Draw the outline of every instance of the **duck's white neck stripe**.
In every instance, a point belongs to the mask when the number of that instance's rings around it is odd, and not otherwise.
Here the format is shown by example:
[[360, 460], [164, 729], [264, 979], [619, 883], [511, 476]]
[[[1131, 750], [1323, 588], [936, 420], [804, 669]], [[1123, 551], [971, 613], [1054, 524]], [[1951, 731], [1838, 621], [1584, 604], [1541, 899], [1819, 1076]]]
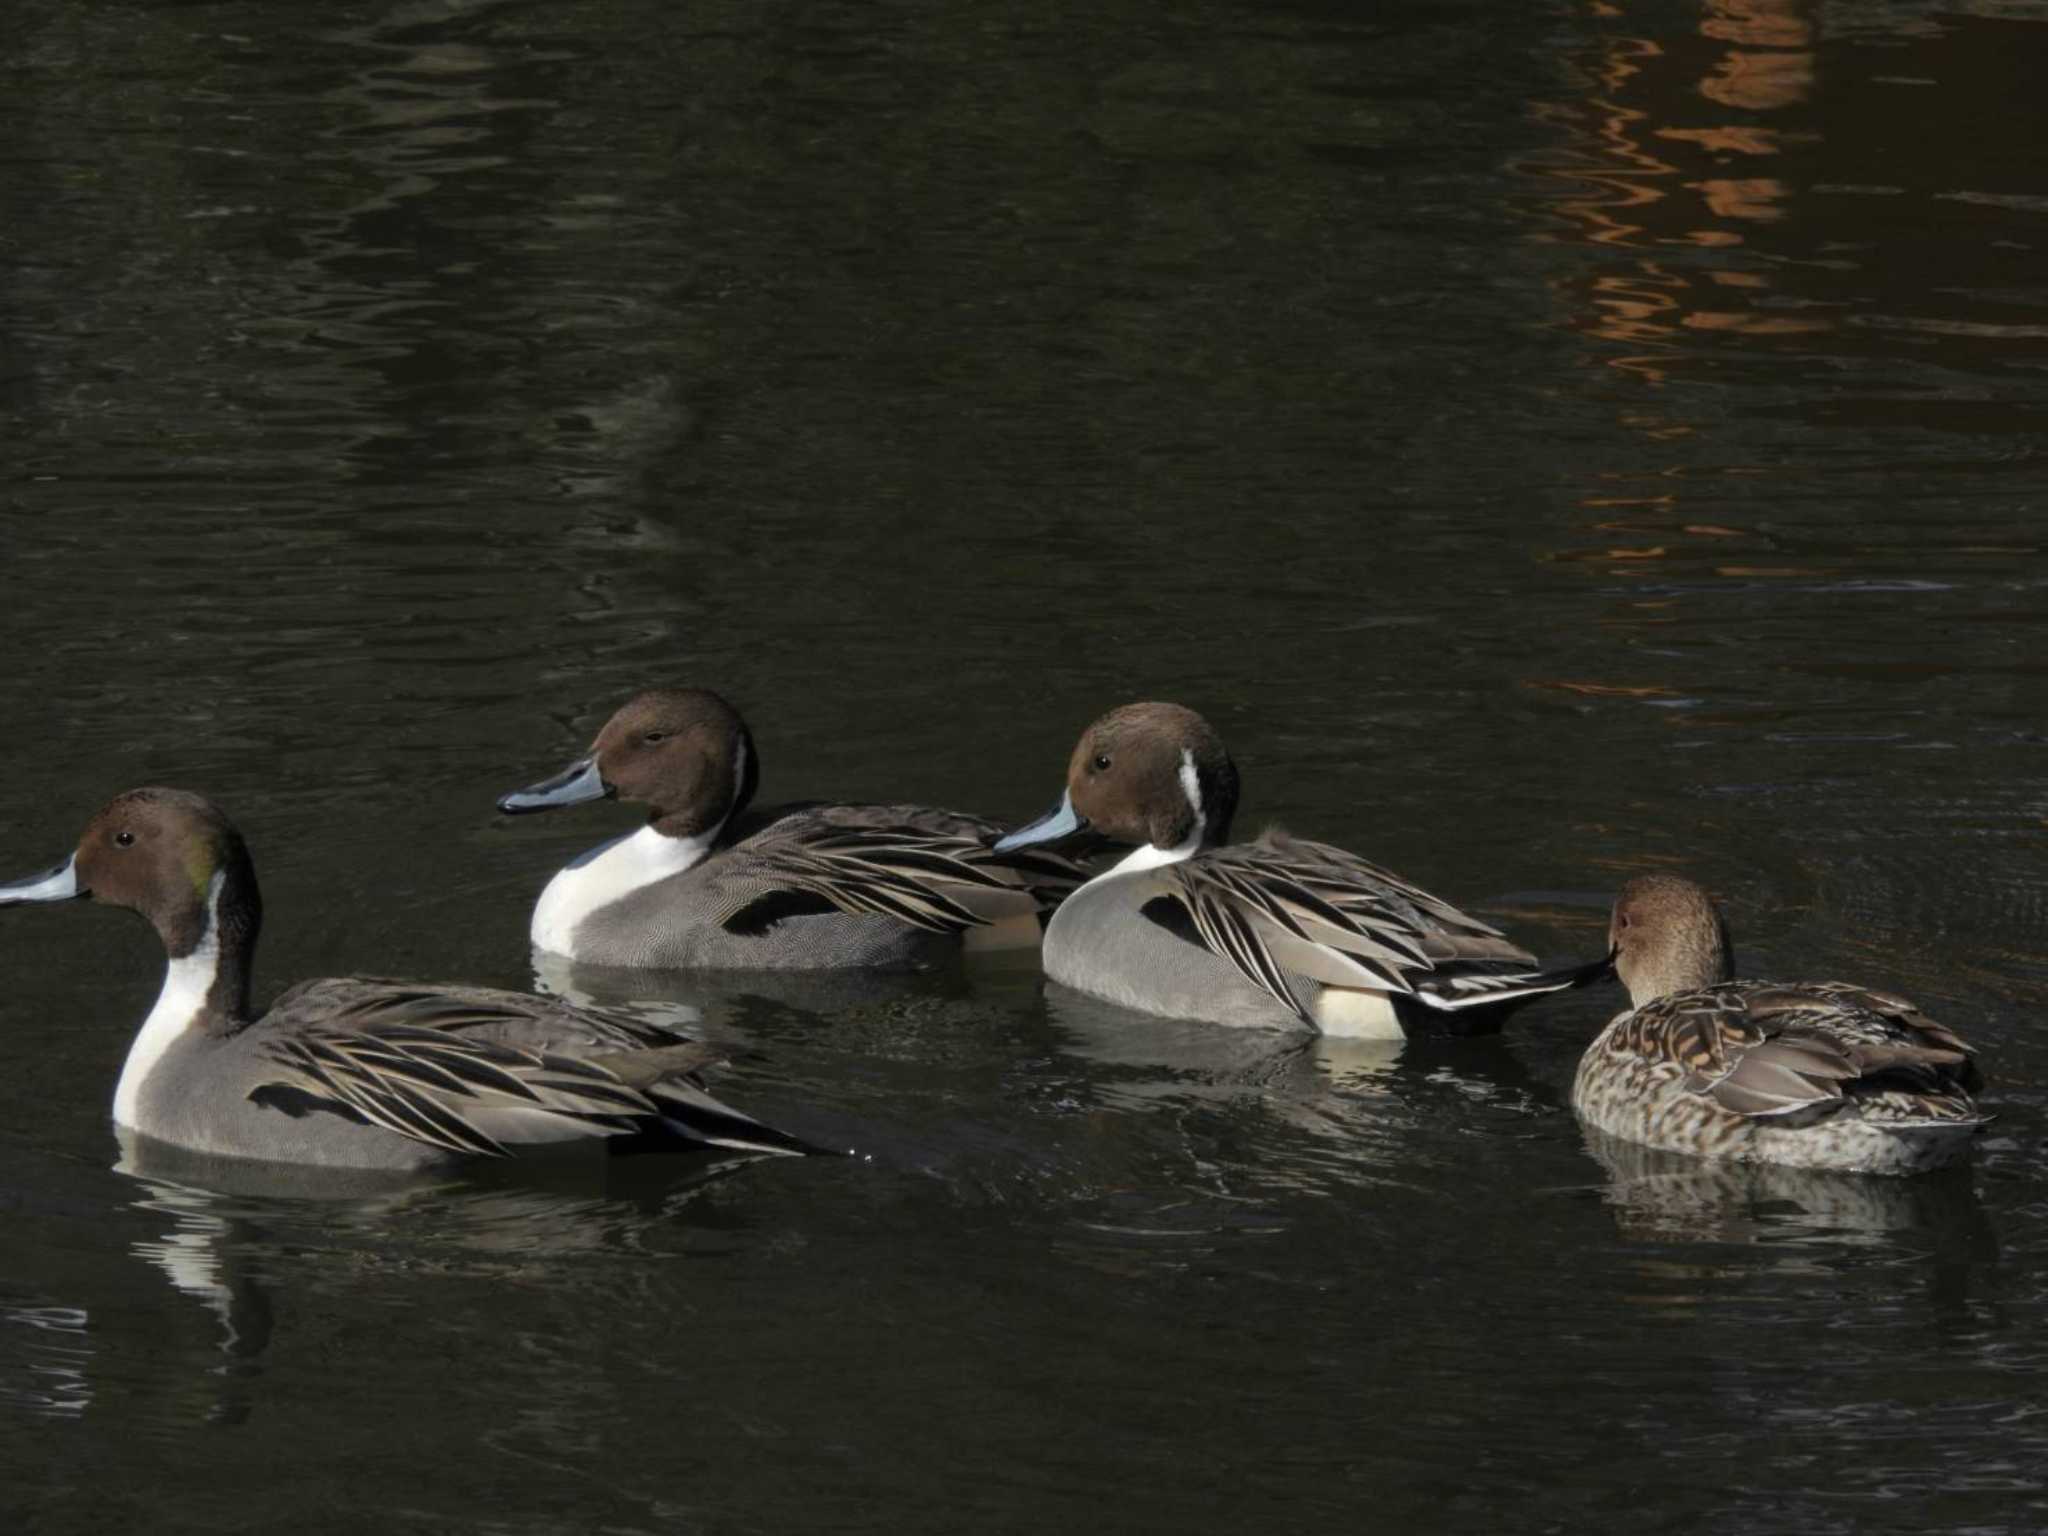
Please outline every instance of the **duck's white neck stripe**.
[[1139, 847], [1097, 878], [1103, 878], [1155, 868], [1181, 861], [1191, 856], [1201, 848], [1206, 829], [1199, 778], [1191, 751], [1183, 747], [1179, 777], [1192, 811], [1192, 826], [1185, 840], [1175, 847], [1163, 848], [1148, 843]]
[[1179, 777], [1192, 811], [1196, 835], [1198, 839], [1204, 827], [1204, 810], [1199, 777], [1191, 750], [1183, 747]]
[[1155, 868], [1181, 861], [1199, 851], [1202, 840], [1202, 829], [1199, 823], [1182, 844], [1172, 848], [1162, 848], [1148, 843], [1139, 847], [1097, 878], [1101, 879]]
[[214, 986], [220, 958], [219, 903], [225, 877], [224, 871], [216, 871], [207, 889], [205, 926], [197, 946], [187, 954], [170, 960], [159, 996], [131, 1046], [115, 1094], [113, 1112], [116, 1123], [138, 1130], [138, 1102], [141, 1088], [169, 1046], [197, 1021]]
[[530, 942], [544, 951], [574, 957], [575, 929], [594, 913], [645, 886], [691, 869], [707, 855], [722, 828], [714, 828], [694, 837], [678, 838], [663, 834], [651, 824], [587, 853], [555, 875], [538, 900], [530, 927]]

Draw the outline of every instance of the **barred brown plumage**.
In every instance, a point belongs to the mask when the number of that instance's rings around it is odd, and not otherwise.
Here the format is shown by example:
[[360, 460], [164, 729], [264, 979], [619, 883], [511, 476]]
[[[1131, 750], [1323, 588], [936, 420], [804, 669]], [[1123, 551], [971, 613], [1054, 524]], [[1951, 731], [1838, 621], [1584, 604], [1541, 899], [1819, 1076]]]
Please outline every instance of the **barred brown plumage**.
[[1966, 1157], [1972, 1136], [1988, 1122], [1973, 1097], [1983, 1084], [1972, 1051], [1957, 1034], [1894, 994], [1841, 982], [1793, 983], [1731, 980], [1732, 948], [1712, 898], [1691, 882], [1663, 874], [1631, 881], [1617, 897], [1610, 929], [1634, 1006], [1611, 1022], [1583, 1056], [1573, 1088], [1573, 1106], [1602, 1131], [1667, 1150], [1799, 1166], [1900, 1174], [1939, 1167]]

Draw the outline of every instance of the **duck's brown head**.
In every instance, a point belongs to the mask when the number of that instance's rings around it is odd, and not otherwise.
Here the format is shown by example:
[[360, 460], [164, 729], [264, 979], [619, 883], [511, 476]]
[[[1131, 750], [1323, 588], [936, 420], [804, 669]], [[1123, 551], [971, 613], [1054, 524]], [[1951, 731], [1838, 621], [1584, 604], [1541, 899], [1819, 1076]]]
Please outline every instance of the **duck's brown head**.
[[0, 904], [85, 898], [141, 913], [156, 929], [172, 959], [188, 956], [211, 934], [226, 947], [247, 951], [260, 924], [260, 904], [249, 854], [240, 834], [214, 804], [194, 792], [147, 786], [117, 795], [93, 816], [71, 857], [41, 875], [0, 888]]
[[588, 754], [554, 777], [501, 797], [498, 809], [513, 814], [544, 810], [609, 796], [650, 807], [650, 821], [664, 833], [679, 837], [699, 836], [723, 826], [750, 801], [758, 781], [758, 760], [750, 733], [737, 711], [717, 694], [705, 689], [660, 689], [643, 692], [618, 709], [598, 733]]
[[1704, 888], [1685, 878], [1664, 873], [1633, 877], [1619, 890], [1612, 909], [1609, 934], [1617, 972], [1636, 1007], [1660, 997], [1715, 985], [1733, 978], [1733, 952], [1729, 933], [1716, 905]]
[[1171, 702], [1143, 702], [1121, 706], [1100, 717], [1083, 732], [1070, 759], [1065, 792], [1054, 810], [996, 843], [998, 851], [1092, 835], [1106, 841], [1171, 849], [1210, 846], [1227, 840], [1238, 797], [1238, 772], [1214, 729], [1196, 712]]

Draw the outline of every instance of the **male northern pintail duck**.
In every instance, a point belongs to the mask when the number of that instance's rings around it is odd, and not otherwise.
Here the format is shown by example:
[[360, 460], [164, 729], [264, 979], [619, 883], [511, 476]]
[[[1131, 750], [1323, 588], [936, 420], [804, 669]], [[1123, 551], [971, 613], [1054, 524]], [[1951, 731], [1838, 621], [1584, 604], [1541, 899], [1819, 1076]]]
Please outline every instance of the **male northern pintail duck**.
[[917, 806], [807, 803], [750, 811], [760, 759], [738, 711], [708, 689], [645, 691], [620, 708], [599, 732], [589, 753], [549, 780], [501, 797], [499, 810], [518, 815], [611, 796], [650, 807], [646, 826], [585, 853], [553, 876], [534, 909], [530, 933], [536, 948], [581, 962], [628, 967], [817, 969], [922, 967], [962, 947], [1030, 947], [1040, 940], [1040, 917], [1087, 874], [1067, 859], [1043, 852], [997, 853], [988, 846], [1004, 829], [980, 817]]
[[1722, 918], [1708, 894], [1691, 880], [1652, 874], [1628, 881], [1615, 900], [1609, 935], [1632, 1006], [1610, 1022], [1583, 1056], [1573, 1087], [1573, 1105], [1587, 1122], [1611, 1135], [1669, 1151], [1798, 1167], [1910, 1175], [1966, 1158], [1973, 1136], [1988, 1122], [1972, 1098], [1982, 1082], [1971, 1050], [1958, 1036], [1895, 995], [1843, 983], [1733, 981], [1732, 947]]
[[154, 926], [170, 958], [162, 992], [129, 1051], [113, 1101], [118, 1126], [202, 1155], [357, 1169], [419, 1169], [526, 1148], [611, 1138], [638, 1146], [694, 1143], [759, 1152], [798, 1153], [815, 1150], [714, 1100], [692, 1075], [717, 1054], [660, 1027], [520, 993], [357, 978], [310, 980], [285, 991], [260, 1017], [249, 1007], [250, 972], [262, 914], [258, 886], [244, 840], [217, 808], [196, 793], [147, 787], [116, 796], [91, 820], [72, 856], [42, 876], [0, 887], [0, 904], [86, 898], [137, 911]]
[[1143, 1011], [1234, 1025], [1316, 1028], [1326, 1034], [1392, 1038], [1429, 1026], [1464, 1034], [1492, 1029], [1516, 1004], [1606, 975], [1607, 961], [1550, 972], [1492, 928], [1364, 860], [1333, 847], [1270, 831], [1249, 845], [1227, 843], [1238, 796], [1238, 774], [1215, 731], [1195, 712], [1171, 703], [1123, 705], [1088, 726], [1071, 757], [1065, 794], [1054, 811], [996, 843], [999, 852], [1090, 836], [1137, 847], [1128, 857], [1069, 896], [1054, 915], [1043, 942], [1046, 973], [1067, 985]]

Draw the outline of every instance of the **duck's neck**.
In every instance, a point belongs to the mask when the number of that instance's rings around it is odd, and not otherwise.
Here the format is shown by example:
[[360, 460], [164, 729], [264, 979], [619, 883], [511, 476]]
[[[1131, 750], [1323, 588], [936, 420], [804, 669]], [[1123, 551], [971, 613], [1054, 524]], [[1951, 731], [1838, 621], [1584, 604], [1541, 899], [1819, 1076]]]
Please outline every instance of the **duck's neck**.
[[1169, 848], [1147, 843], [1137, 848], [1105, 872], [1108, 876], [1139, 872], [1179, 862], [1200, 851], [1206, 845], [1199, 828], [1180, 844]]
[[1226, 842], [1235, 806], [1234, 784], [1229, 782], [1210, 787], [1207, 793], [1193, 753], [1183, 748], [1178, 776], [1185, 804], [1173, 831], [1155, 831], [1153, 836], [1179, 837], [1169, 845], [1156, 841], [1144, 843], [1105, 873], [1111, 875], [1140, 872], [1185, 860], [1204, 849]]
[[252, 882], [241, 872], [231, 867], [216, 870], [208, 883], [199, 920], [180, 922], [159, 997], [131, 1045], [114, 1097], [114, 1116], [118, 1124], [139, 1129], [138, 1108], [142, 1087], [173, 1043], [191, 1031], [226, 1034], [246, 1021], [251, 967], [261, 915]]
[[1179, 786], [1185, 803], [1177, 818], [1158, 817], [1153, 824], [1153, 841], [1139, 847], [1113, 868], [1112, 873], [1143, 870], [1183, 860], [1198, 852], [1227, 842], [1236, 800], [1234, 774], [1226, 774], [1207, 782], [1191, 751], [1183, 748], [1178, 773]]
[[1702, 929], [1675, 935], [1646, 961], [1642, 956], [1624, 953], [1616, 970], [1629, 994], [1631, 1006], [1639, 1008], [1664, 997], [1711, 988], [1734, 979], [1732, 949], [1724, 929], [1717, 923], [1712, 930]]
[[670, 839], [687, 842], [708, 849], [718, 846], [754, 795], [758, 780], [758, 766], [749, 735], [742, 726], [731, 744], [730, 759], [719, 760], [714, 752], [704, 765], [702, 775], [685, 786], [668, 785], [659, 800], [650, 799], [649, 826]]
[[714, 827], [693, 836], [671, 836], [652, 823], [635, 832], [592, 849], [558, 872], [545, 888], [535, 909], [530, 929], [531, 943], [545, 951], [573, 957], [575, 929], [594, 913], [655, 882], [686, 872], [704, 859], [716, 843], [721, 827]]

